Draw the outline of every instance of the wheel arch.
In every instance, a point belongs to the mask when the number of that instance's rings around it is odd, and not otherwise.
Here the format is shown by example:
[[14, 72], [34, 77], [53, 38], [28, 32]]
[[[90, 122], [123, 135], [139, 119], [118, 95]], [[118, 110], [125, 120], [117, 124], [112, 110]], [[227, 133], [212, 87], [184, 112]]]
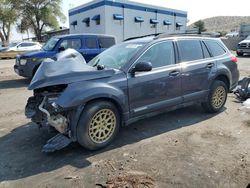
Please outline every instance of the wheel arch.
[[95, 97], [97, 98], [93, 98], [87, 101], [82, 105], [78, 106], [78, 107], [71, 115], [73, 116], [72, 119], [73, 120], [70, 125], [70, 132], [71, 130], [70, 136], [73, 141], [77, 141], [77, 127], [79, 123], [80, 119], [80, 118], [86, 107], [86, 106], [91, 104], [92, 103], [99, 101], [106, 101], [111, 103], [114, 104], [118, 111], [120, 116], [120, 122], [122, 127], [124, 118], [123, 110], [120, 103], [115, 99], [110, 97]]
[[110, 97], [99, 97], [91, 99], [85, 103], [85, 105], [89, 105], [90, 104], [97, 101], [106, 101], [111, 103], [114, 104], [117, 109], [118, 110], [121, 117], [122, 119], [122, 116], [123, 108], [122, 108], [120, 103], [115, 99]]
[[227, 76], [224, 74], [219, 74], [221, 75], [217, 75], [214, 80], [218, 80], [224, 82], [226, 85], [229, 92], [230, 89], [230, 81], [228, 77], [229, 76]]

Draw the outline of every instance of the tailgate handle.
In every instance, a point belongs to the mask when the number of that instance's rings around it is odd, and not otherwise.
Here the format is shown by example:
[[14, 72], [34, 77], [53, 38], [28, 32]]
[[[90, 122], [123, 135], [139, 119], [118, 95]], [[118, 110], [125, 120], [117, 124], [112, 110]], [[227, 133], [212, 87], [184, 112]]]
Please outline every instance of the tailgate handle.
[[208, 65], [207, 63], [207, 68], [212, 68], [214, 65], [214, 63], [209, 63]]
[[169, 75], [174, 77], [179, 75], [181, 73], [178, 71], [173, 71], [169, 73]]

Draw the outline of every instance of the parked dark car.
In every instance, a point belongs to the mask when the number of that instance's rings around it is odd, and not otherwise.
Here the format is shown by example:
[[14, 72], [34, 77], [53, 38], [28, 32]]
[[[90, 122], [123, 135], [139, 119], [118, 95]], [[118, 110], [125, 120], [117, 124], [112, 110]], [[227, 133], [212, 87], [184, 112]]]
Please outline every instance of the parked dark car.
[[44, 151], [53, 151], [57, 149], [53, 143], [61, 140], [63, 147], [72, 141], [77, 141], [84, 147], [91, 150], [99, 149], [109, 144], [116, 137], [120, 127], [141, 119], [164, 112], [194, 104], [200, 103], [206, 111], [214, 113], [222, 110], [227, 98], [227, 93], [237, 86], [239, 76], [236, 57], [232, 55], [220, 39], [200, 37], [172, 36], [162, 34], [156, 37], [149, 37], [131, 40], [115, 45], [97, 56], [86, 65], [73, 62], [64, 62], [64, 66], [59, 66], [61, 62], [43, 64], [35, 75], [29, 87], [30, 90], [34, 90], [34, 96], [29, 98], [26, 108], [26, 116], [39, 125], [53, 127], [62, 134], [49, 141], [44, 147]]
[[49, 40], [45, 44], [42, 48], [42, 50], [30, 52], [16, 57], [16, 64], [14, 65], [14, 69], [17, 74], [24, 77], [32, 78], [38, 68], [45, 58], [54, 58], [57, 53], [62, 51], [68, 48], [74, 49], [81, 53], [87, 62], [94, 58], [97, 55], [102, 52], [116, 43], [115, 37], [107, 35], [93, 34], [76, 34], [72, 35], [68, 35], [58, 36], [53, 37]]

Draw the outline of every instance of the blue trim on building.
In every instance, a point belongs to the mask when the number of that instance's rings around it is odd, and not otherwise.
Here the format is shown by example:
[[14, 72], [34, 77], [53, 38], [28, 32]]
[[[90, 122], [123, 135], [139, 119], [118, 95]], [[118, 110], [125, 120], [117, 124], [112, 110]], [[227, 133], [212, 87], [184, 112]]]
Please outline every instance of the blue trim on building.
[[163, 23], [163, 25], [171, 25], [173, 24], [169, 21], [168, 20], [164, 20]]
[[113, 14], [113, 19], [116, 20], [124, 20], [124, 18], [122, 14]]
[[157, 9], [148, 7], [144, 7], [137, 5], [127, 4], [125, 3], [115, 2], [104, 0], [103, 1], [84, 7], [83, 7], [73, 11], [69, 12], [69, 16], [72, 16], [89, 10], [100, 7], [101, 6], [105, 6], [103, 5], [109, 6], [125, 8], [129, 9], [142, 11], [149, 12], [164, 14], [169, 15], [175, 15], [179, 17], [187, 17], [187, 14], [180, 13], [172, 11], [169, 11], [161, 9]]
[[144, 19], [141, 17], [135, 17], [135, 22], [140, 22], [138, 23], [144, 22]]
[[86, 23], [89, 22], [90, 22], [90, 18], [88, 17], [86, 18], [85, 18], [81, 21]]
[[92, 17], [92, 20], [96, 20], [94, 21], [99, 20], [100, 20], [101, 16], [100, 18], [100, 15], [96, 15]]
[[176, 27], [182, 27], [184, 25], [182, 23], [178, 22], [176, 23]]
[[72, 21], [70, 25], [74, 25], [73, 26], [77, 25], [77, 21], [73, 21], [73, 23]]
[[160, 22], [156, 19], [150, 19], [150, 24], [158, 24]]

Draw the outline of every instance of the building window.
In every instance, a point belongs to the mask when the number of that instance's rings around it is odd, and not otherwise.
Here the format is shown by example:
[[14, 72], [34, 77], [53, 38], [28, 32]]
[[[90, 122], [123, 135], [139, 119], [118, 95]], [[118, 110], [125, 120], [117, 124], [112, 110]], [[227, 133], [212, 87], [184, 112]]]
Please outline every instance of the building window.
[[144, 19], [141, 17], [135, 17], [135, 22], [140, 23], [144, 22]]
[[179, 31], [180, 31], [180, 30], [183, 25], [182, 23], [178, 22], [176, 24], [176, 30]]
[[96, 15], [91, 19], [94, 20], [96, 23], [96, 25], [100, 25], [100, 19], [101, 19], [100, 15]]
[[90, 18], [88, 17], [84, 19], [83, 18], [82, 22], [85, 23], [86, 27], [90, 27]]
[[77, 28], [77, 21], [73, 21], [73, 23], [72, 21], [70, 25], [72, 25], [74, 30], [78, 29]]
[[151, 28], [156, 28], [156, 25], [160, 22], [156, 19], [150, 19]]
[[169, 21], [168, 20], [164, 20], [163, 23], [164, 26], [167, 26], [167, 30], [169, 30], [170, 26], [171, 25], [173, 24]]
[[113, 19], [116, 20], [124, 20], [124, 16], [121, 14], [113, 14]]

